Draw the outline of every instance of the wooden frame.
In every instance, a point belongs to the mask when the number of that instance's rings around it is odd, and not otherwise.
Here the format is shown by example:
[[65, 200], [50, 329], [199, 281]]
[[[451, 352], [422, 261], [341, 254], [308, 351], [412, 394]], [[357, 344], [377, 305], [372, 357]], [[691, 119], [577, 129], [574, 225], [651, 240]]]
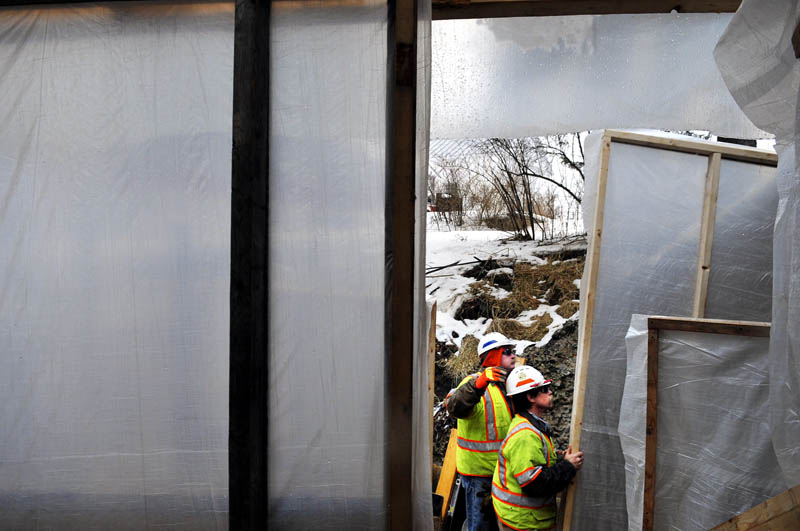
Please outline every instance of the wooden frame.
[[413, 512], [413, 443], [412, 434], [414, 343], [414, 294], [416, 170], [417, 26], [418, 0], [389, 0], [387, 49], [388, 65], [387, 95], [386, 204], [386, 261], [387, 267], [385, 324], [386, 364], [388, 368], [388, 390], [386, 443], [388, 447], [385, 474], [385, 484], [388, 497], [387, 528], [397, 530], [411, 529]]
[[270, 2], [266, 0], [237, 0], [235, 11], [233, 108], [232, 191], [230, 317], [229, 455], [229, 525], [231, 529], [257, 529], [268, 525], [268, 456], [269, 430], [268, 385], [269, 380], [268, 325], [269, 248], [268, 233], [269, 183], [269, 76]]
[[646, 411], [645, 466], [645, 483], [644, 490], [642, 531], [650, 531], [654, 529], [655, 489], [657, 434], [657, 404], [659, 340], [661, 330], [733, 335], [755, 337], [770, 337], [770, 323], [682, 318], [653, 316], [648, 318], [647, 386]]
[[[734, 145], [726, 145], [705, 141], [652, 136], [624, 131], [608, 130], [603, 134], [600, 166], [597, 181], [596, 202], [593, 227], [586, 260], [587, 284], [581, 287], [585, 292], [585, 314], [581, 318], [578, 350], [575, 372], [575, 382], [570, 430], [570, 444], [575, 450], [580, 448], [583, 413], [591, 347], [591, 335], [603, 232], [603, 225], [609, 161], [612, 143], [621, 143], [707, 156], [709, 160], [706, 182], [700, 247], [698, 251], [698, 261], [695, 291], [695, 317], [702, 317], [704, 313], [705, 299], [711, 267], [711, 253], [720, 165], [722, 158], [776, 167], [778, 162], [777, 155], [771, 151]], [[576, 480], [567, 491], [565, 499], [565, 514], [563, 527], [565, 531], [570, 530], [574, 501]]]
[[619, 0], [615, 1], [597, 0], [433, 0], [433, 20], [477, 18], [573, 15], [630, 14], [651, 13], [668, 13], [674, 10], [685, 13], [700, 12], [735, 12], [742, 0], [688, 0], [677, 3], [673, 0]]

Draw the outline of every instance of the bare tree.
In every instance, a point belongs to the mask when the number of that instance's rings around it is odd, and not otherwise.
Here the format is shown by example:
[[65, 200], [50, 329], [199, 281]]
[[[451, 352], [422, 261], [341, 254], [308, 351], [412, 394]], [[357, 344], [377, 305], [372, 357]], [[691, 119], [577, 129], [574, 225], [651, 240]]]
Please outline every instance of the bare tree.
[[[493, 138], [477, 142], [476, 149], [480, 156], [480, 163], [462, 167], [465, 171], [481, 176], [496, 190], [505, 206], [506, 213], [514, 232], [522, 239], [535, 239], [537, 230], [543, 238], [552, 237], [554, 232], [552, 221], [556, 214], [557, 194], [563, 194], [569, 201], [580, 204], [583, 193], [584, 173], [583, 141], [580, 134], [575, 134], [516, 139]], [[556, 172], [555, 168], [563, 168], [564, 172]]]

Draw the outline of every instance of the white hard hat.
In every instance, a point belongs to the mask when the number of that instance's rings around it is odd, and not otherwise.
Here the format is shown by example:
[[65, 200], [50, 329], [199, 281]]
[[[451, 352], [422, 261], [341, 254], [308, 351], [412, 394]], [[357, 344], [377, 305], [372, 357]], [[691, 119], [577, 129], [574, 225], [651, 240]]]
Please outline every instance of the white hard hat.
[[496, 348], [504, 346], [512, 346], [515, 344], [500, 333], [492, 332], [483, 336], [479, 343], [478, 349], [478, 353], [481, 359], [490, 351]]
[[513, 369], [507, 378], [506, 384], [507, 396], [519, 394], [538, 387], [542, 387], [550, 384], [552, 380], [545, 380], [544, 376], [536, 369], [530, 366], [522, 365]]

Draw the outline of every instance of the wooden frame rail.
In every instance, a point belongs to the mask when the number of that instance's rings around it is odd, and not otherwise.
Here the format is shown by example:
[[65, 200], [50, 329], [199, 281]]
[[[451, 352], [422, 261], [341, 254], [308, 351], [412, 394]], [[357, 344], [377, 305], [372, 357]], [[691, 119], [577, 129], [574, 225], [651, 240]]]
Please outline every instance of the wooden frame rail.
[[697, 332], [711, 334], [721, 334], [754, 337], [770, 337], [770, 323], [670, 317], [653, 316], [648, 318], [647, 384], [646, 407], [645, 465], [645, 476], [642, 531], [652, 531], [654, 527], [657, 433], [658, 375], [658, 364], [660, 331]]
[[433, 0], [433, 20], [478, 18], [549, 16], [572, 15], [634, 14], [653, 13], [669, 13], [674, 10], [684, 13], [725, 12], [735, 12], [742, 0], [687, 0], [677, 3], [673, 0], [618, 0], [614, 1], [602, 0]]
[[[606, 130], [602, 138], [600, 164], [596, 184], [596, 202], [585, 269], [587, 278], [586, 285], [580, 288], [585, 291], [584, 300], [584, 313], [580, 321], [580, 340], [576, 362], [573, 407], [570, 428], [570, 444], [576, 449], [580, 448], [584, 406], [592, 339], [591, 335], [594, 313], [599, 266], [603, 236], [603, 225], [609, 164], [613, 143], [619, 143], [693, 154], [709, 157], [704, 198], [692, 315], [696, 318], [703, 318], [705, 311], [706, 297], [712, 264], [711, 248], [716, 214], [716, 202], [720, 176], [719, 172], [722, 159], [726, 159], [776, 167], [778, 162], [777, 154], [771, 151], [736, 145], [684, 138], [664, 137], [617, 130]], [[569, 531], [572, 521], [575, 491], [579, 477], [566, 492], [563, 529]]]

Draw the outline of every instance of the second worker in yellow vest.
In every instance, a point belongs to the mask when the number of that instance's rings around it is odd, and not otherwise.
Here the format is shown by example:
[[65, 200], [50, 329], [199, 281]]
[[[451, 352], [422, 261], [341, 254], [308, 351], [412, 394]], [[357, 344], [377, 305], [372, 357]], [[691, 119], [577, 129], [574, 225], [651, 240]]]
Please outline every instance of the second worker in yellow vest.
[[481, 507], [482, 498], [481, 493], [489, 493], [491, 489], [491, 479], [500, 446], [508, 430], [513, 412], [510, 404], [505, 395], [505, 380], [515, 361], [514, 344], [500, 333], [488, 333], [479, 341], [478, 352], [484, 369], [480, 372], [469, 376], [462, 380], [457, 388], [450, 391], [445, 399], [445, 406], [449, 414], [457, 418], [458, 444], [456, 456], [457, 467], [465, 494], [468, 531], [492, 531], [498, 528], [490, 507]]
[[571, 446], [565, 451], [563, 460], [559, 462], [551, 438], [550, 425], [541, 417], [553, 407], [553, 394], [550, 386], [551, 380], [545, 380], [539, 371], [529, 366], [521, 366], [514, 369], [507, 378], [507, 392], [513, 403], [516, 412], [500, 450], [492, 481], [492, 492], [493, 504], [501, 527], [517, 530], [537, 530], [556, 529], [556, 508], [555, 495], [567, 487], [583, 463], [583, 452], [573, 452]]

